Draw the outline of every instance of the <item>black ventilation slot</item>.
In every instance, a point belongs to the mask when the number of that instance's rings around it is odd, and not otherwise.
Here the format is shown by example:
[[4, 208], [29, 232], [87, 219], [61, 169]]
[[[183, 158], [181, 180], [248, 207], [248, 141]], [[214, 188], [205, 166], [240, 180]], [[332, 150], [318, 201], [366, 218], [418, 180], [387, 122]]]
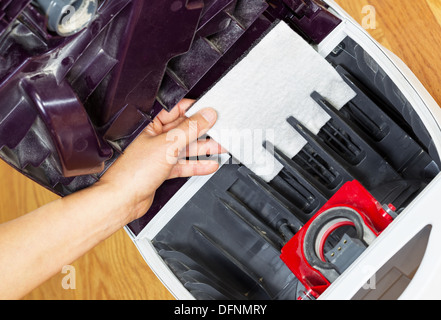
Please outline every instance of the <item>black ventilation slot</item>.
[[351, 138], [345, 131], [339, 130], [332, 120], [324, 125], [319, 134], [319, 135], [325, 142], [331, 148], [349, 163], [352, 165], [357, 165], [364, 159], [366, 155], [364, 151], [358, 145], [353, 142]]
[[297, 163], [301, 167], [322, 184], [329, 190], [334, 190], [342, 184], [343, 180], [343, 176], [326, 162], [314, 149], [308, 145], [302, 149], [297, 156], [294, 157], [293, 161]]

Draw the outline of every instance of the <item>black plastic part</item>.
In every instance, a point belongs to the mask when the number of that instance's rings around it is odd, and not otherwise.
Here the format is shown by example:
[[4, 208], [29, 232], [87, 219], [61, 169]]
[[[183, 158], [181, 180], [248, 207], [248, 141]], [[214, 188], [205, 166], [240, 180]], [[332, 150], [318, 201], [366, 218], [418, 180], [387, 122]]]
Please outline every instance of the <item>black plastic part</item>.
[[[373, 145], [379, 152], [394, 168], [399, 173], [406, 179], [416, 179], [421, 180], [421, 178], [427, 182], [431, 181], [438, 173], [439, 169], [437, 164], [421, 145], [410, 136], [370, 99], [366, 93], [367, 89], [360, 83], [352, 77], [350, 73], [341, 66], [337, 66], [336, 69], [345, 81], [358, 95], [344, 108], [342, 113], [346, 117], [343, 121], [357, 130], [364, 140]], [[332, 117], [332, 108], [325, 111], [329, 111]], [[356, 122], [360, 129], [355, 126]]]
[[[246, 168], [239, 165], [230, 164], [224, 166], [210, 179], [153, 240], [153, 244], [165, 261], [186, 287], [195, 290], [195, 283], [203, 282], [204, 286], [198, 285], [198, 295], [203, 287], [210, 286], [211, 297], [216, 292], [215, 298], [221, 297], [229, 299], [296, 299], [297, 280], [279, 257], [281, 247], [296, 232], [296, 228], [302, 225], [291, 211], [285, 208], [274, 192], [259, 186], [260, 182]], [[185, 276], [191, 270], [197, 270], [201, 275], [198, 281]], [[256, 184], [253, 189], [243, 186]], [[205, 277], [211, 281], [201, 281]]]
[[[358, 145], [353, 140], [354, 136], [349, 136], [347, 132], [343, 132], [337, 129], [331, 119], [323, 128], [320, 133], [316, 136], [294, 118], [290, 117], [288, 121], [308, 142], [312, 146], [319, 150], [327, 153], [334, 161], [339, 163], [343, 171], [349, 176], [359, 180], [363, 177], [365, 187], [369, 189], [375, 188], [385, 181], [393, 181], [399, 178], [398, 174], [392, 169], [386, 161], [366, 146]], [[378, 174], [366, 174], [375, 172]]]
[[339, 66], [350, 73], [352, 78], [357, 81], [357, 85], [362, 84], [364, 93], [384, 112], [388, 114], [394, 122], [424, 148], [439, 168], [441, 164], [440, 158], [432, 139], [424, 124], [410, 103], [392, 80], [371, 56], [357, 43], [348, 36], [333, 51], [326, 59], [335, 66]]

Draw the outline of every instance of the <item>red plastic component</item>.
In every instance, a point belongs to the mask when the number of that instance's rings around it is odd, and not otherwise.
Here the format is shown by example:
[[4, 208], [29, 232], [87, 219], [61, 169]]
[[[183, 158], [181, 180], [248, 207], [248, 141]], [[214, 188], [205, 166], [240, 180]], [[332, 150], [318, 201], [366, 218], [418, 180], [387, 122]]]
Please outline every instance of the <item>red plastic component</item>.
[[388, 204], [389, 209], [393, 210], [391, 211], [396, 211], [397, 210], [395, 206], [392, 204]]
[[[311, 266], [305, 257], [304, 248], [304, 240], [308, 229], [315, 219], [330, 209], [338, 207], [346, 207], [356, 210], [362, 219], [364, 224], [377, 236], [394, 220], [383, 208], [381, 204], [357, 181], [352, 181], [345, 184], [314, 216], [282, 249], [281, 258], [290, 269], [306, 288], [305, 294], [317, 298], [328, 288], [331, 284], [321, 272]], [[350, 225], [349, 221], [332, 225], [324, 234], [323, 239], [325, 239], [335, 230], [343, 225]], [[323, 260], [323, 256], [319, 257]]]

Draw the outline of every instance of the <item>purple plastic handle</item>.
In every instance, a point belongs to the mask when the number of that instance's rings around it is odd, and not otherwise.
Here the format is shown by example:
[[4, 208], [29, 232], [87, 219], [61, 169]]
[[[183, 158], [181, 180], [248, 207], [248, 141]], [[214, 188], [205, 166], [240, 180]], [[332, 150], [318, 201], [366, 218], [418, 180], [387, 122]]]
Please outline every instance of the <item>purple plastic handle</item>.
[[[64, 176], [69, 177], [100, 172], [104, 169], [104, 161], [108, 159], [112, 156], [112, 148], [101, 144], [90, 121], [86, 111], [70, 86], [64, 81], [57, 85], [56, 80], [53, 76], [39, 74], [39, 75], [21, 80], [21, 86], [27, 94], [29, 99], [39, 112], [41, 117], [50, 129], [50, 132], [60, 159]], [[60, 99], [54, 100], [54, 96], [49, 88], [57, 88], [57, 96]]]

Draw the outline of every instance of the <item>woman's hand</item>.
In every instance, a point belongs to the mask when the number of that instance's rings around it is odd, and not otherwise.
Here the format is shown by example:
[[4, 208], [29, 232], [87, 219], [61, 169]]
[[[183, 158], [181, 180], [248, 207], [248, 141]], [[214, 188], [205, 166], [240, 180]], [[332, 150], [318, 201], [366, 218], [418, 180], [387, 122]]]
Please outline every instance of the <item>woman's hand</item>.
[[187, 157], [203, 156], [225, 152], [215, 141], [209, 139], [203, 140], [197, 140], [203, 135], [216, 123], [217, 115], [213, 109], [205, 109], [189, 118], [184, 115], [192, 104], [193, 100], [184, 99], [170, 112], [163, 110], [155, 119], [126, 150], [122, 156], [113, 164], [96, 185], [111, 187], [116, 191], [115, 195], [119, 197], [125, 197], [129, 200], [127, 220], [132, 221], [144, 215], [151, 205], [157, 188], [166, 180], [181, 177], [210, 174], [216, 171], [219, 165], [216, 161], [204, 160], [186, 160]]

